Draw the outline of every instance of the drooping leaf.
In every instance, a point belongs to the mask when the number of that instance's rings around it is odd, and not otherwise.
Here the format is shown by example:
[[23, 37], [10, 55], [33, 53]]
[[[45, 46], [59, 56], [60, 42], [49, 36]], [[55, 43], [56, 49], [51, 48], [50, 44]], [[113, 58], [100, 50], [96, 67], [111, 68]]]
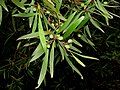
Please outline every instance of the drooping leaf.
[[33, 43], [27, 43], [22, 47], [26, 47], [36, 44], [36, 42], [31, 42]]
[[83, 77], [79, 70], [76, 68], [67, 56], [65, 53], [65, 58], [67, 62], [73, 70], [77, 72], [81, 77], [82, 80], [83, 78]]
[[55, 40], [52, 45], [52, 47], [50, 53], [50, 59], [49, 64], [50, 70], [51, 78], [53, 78], [54, 70], [54, 52], [55, 44]]
[[99, 24], [97, 23], [99, 22], [97, 22], [91, 18], [90, 20], [93, 25], [97, 28], [104, 33], [105, 33], [101, 28]]
[[86, 65], [82, 62], [75, 56], [72, 54], [73, 58], [82, 66], [85, 67]]
[[35, 61], [37, 59], [43, 54], [44, 54], [44, 51], [41, 44], [39, 44], [35, 50], [32, 55], [33, 56], [31, 60], [29, 61], [31, 62]]
[[79, 42], [74, 39], [73, 38], [73, 43], [81, 47], [83, 46], [79, 43]]
[[70, 46], [70, 49], [79, 53], [83, 53], [80, 51], [81, 50], [73, 46]]
[[16, 40], [28, 39], [35, 38], [37, 38], [39, 35], [39, 33], [37, 32], [33, 33], [27, 34], [23, 36], [22, 36]]
[[61, 44], [58, 45], [62, 56], [62, 60], [64, 60], [64, 52], [61, 46], [59, 45]]
[[8, 11], [7, 6], [5, 4], [5, 0], [0, 0], [0, 5], [7, 11]]
[[34, 33], [37, 27], [37, 13], [36, 13], [33, 25], [32, 29], [32, 33]]
[[40, 73], [40, 75], [38, 81], [38, 87], [37, 85], [36, 89], [39, 88], [39, 87], [42, 83], [45, 78], [46, 72], [47, 72], [48, 60], [49, 50], [47, 48], [47, 51], [43, 60], [42, 67]]
[[18, 17], [32, 17], [36, 14], [32, 13], [18, 13], [20, 14], [15, 14], [11, 16]]
[[0, 5], [0, 26], [2, 22], [2, 7]]
[[45, 35], [42, 24], [41, 19], [39, 14], [39, 20], [38, 25], [39, 35], [40, 41], [44, 50], [45, 53], [47, 49], [47, 47]]
[[88, 26], [89, 25], [85, 26], [85, 29], [90, 38], [91, 38], [91, 34]]

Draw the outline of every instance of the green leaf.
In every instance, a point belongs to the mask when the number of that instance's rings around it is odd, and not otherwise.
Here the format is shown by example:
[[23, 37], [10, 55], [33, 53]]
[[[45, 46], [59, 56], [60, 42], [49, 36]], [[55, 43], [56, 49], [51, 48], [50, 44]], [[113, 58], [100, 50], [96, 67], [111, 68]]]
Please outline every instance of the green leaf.
[[42, 67], [40, 73], [40, 75], [38, 81], [38, 87], [37, 85], [36, 89], [39, 88], [45, 78], [46, 72], [47, 72], [48, 60], [49, 51], [48, 48], [45, 56], [43, 60]]
[[99, 22], [97, 22], [91, 18], [90, 20], [93, 25], [97, 28], [104, 33], [105, 33], [100, 27], [98, 23]]
[[73, 38], [73, 43], [81, 47], [83, 46], [79, 43], [79, 42], [74, 39]]
[[37, 13], [36, 13], [33, 25], [32, 29], [32, 33], [34, 33], [37, 27]]
[[55, 44], [55, 40], [52, 45], [52, 47], [50, 53], [50, 59], [49, 64], [50, 70], [51, 78], [53, 78], [54, 70], [54, 52]]
[[81, 77], [82, 80], [83, 78], [83, 77], [79, 70], [76, 68], [67, 56], [65, 53], [65, 58], [67, 62], [71, 67], [72, 69], [78, 73]]
[[98, 58], [87, 56], [79, 54], [79, 56], [84, 58], [96, 60], [100, 60]]
[[5, 4], [5, 0], [0, 0], [0, 5], [7, 11], [8, 11], [7, 6]]
[[74, 30], [75, 32], [76, 27], [81, 23], [84, 18], [84, 16], [82, 16], [77, 20], [68, 28], [63, 36], [64, 39], [68, 37], [69, 35], [70, 37], [70, 35]]
[[56, 7], [58, 13], [62, 4], [62, 0], [55, 0], [56, 2]]
[[84, 20], [80, 23], [78, 27], [75, 31], [77, 31], [85, 25], [90, 19], [88, 15], [89, 14], [85, 14]]
[[20, 14], [15, 14], [11, 16], [18, 17], [32, 17], [36, 14], [34, 13], [18, 13]]
[[47, 49], [46, 41], [45, 34], [43, 29], [41, 19], [39, 14], [39, 20], [38, 24], [39, 34], [40, 41], [44, 50], [45, 53]]
[[44, 51], [41, 44], [39, 44], [35, 50], [32, 55], [33, 56], [31, 60], [29, 61], [31, 62], [35, 61], [37, 59], [42, 55], [44, 54]]
[[0, 26], [2, 22], [2, 7], [0, 5]]
[[37, 32], [33, 33], [32, 33], [22, 36], [16, 40], [28, 39], [35, 38], [37, 38], [39, 35], [39, 33]]
[[95, 60], [99, 60], [99, 59], [94, 57], [83, 55], [80, 54], [75, 52], [71, 52], [83, 58], [91, 59]]
[[30, 43], [26, 43], [23, 47], [27, 47], [35, 44], [38, 42], [34, 42]]
[[82, 66], [85, 67], [85, 64], [82, 62], [76, 57], [72, 54], [73, 58]]
[[22, 2], [19, 1], [21, 0], [11, 0], [14, 4], [21, 8], [21, 9], [26, 10], [24, 6], [24, 3]]
[[79, 49], [73, 46], [70, 46], [70, 49], [79, 53], [82, 53]]
[[89, 25], [85, 26], [85, 29], [90, 38], [91, 38], [91, 34], [88, 26]]
[[63, 31], [64, 29], [65, 31], [65, 27], [66, 29], [75, 15], [77, 13], [75, 12], [68, 17], [68, 18], [58, 30], [57, 34], [58, 33], [59, 33]]
[[58, 45], [62, 56], [62, 60], [64, 60], [64, 51], [60, 45], [61, 44]]

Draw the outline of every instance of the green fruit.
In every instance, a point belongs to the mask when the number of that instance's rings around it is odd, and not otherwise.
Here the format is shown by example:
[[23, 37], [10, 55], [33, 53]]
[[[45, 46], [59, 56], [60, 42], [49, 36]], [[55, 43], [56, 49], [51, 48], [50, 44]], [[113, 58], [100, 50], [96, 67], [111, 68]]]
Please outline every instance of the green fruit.
[[108, 4], [108, 2], [103, 2], [104, 4]]
[[52, 34], [48, 37], [52, 38], [50, 39], [54, 38]]
[[70, 39], [69, 38], [68, 43], [72, 43], [73, 41], [74, 40]]
[[84, 7], [84, 3], [81, 3], [81, 7]]
[[57, 40], [63, 40], [63, 37], [61, 36], [57, 38], [59, 39]]
[[65, 48], [69, 49], [71, 47], [69, 45], [65, 45]]
[[50, 45], [48, 43], [47, 48], [50, 48]]

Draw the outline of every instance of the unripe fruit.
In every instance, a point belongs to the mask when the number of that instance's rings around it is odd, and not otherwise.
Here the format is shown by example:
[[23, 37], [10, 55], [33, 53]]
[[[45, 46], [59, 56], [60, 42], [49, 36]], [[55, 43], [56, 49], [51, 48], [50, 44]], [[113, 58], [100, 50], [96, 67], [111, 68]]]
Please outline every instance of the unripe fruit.
[[49, 37], [51, 38], [51, 39], [55, 37], [51, 34], [50, 35]]
[[74, 40], [70, 39], [69, 38], [68, 43], [72, 43], [73, 41]]
[[103, 2], [104, 4], [108, 4], [108, 2]]
[[50, 48], [50, 45], [48, 43], [47, 48]]
[[84, 7], [84, 3], [81, 3], [81, 7]]
[[79, 35], [78, 33], [78, 37], [81, 37], [80, 33]]
[[65, 48], [69, 49], [71, 47], [69, 45], [65, 45]]
[[63, 37], [61, 36], [57, 38], [59, 39], [57, 40], [63, 40]]

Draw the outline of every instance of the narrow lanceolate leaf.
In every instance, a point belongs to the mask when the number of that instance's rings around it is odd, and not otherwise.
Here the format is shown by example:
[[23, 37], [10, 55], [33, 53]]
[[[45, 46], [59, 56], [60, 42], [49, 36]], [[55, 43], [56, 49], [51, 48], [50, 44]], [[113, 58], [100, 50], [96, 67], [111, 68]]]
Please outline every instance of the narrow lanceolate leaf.
[[44, 54], [44, 51], [41, 44], [39, 44], [35, 50], [32, 55], [33, 56], [31, 60], [29, 61], [31, 62], [35, 61], [37, 59], [43, 54]]
[[18, 13], [20, 14], [15, 14], [11, 16], [18, 17], [32, 17], [36, 14], [32, 13]]
[[61, 46], [60, 45], [59, 43], [59, 48], [62, 56], [62, 60], [64, 60], [64, 52]]
[[39, 14], [39, 20], [38, 25], [39, 35], [40, 41], [44, 50], [45, 53], [47, 49], [46, 42], [45, 34], [43, 28], [40, 16]]
[[98, 58], [87, 56], [79, 54], [79, 56], [84, 58], [96, 60], [100, 60]]
[[70, 35], [74, 30], [75, 32], [75, 30], [80, 23], [84, 20], [84, 16], [82, 16], [72, 24], [66, 31], [64, 35], [63, 34], [64, 39], [68, 37], [69, 35], [70, 37]]
[[91, 34], [88, 26], [89, 25], [85, 26], [85, 29], [90, 38], [91, 38]]
[[34, 33], [37, 27], [37, 13], [36, 13], [33, 25], [32, 29], [32, 33]]
[[49, 64], [50, 70], [51, 78], [53, 78], [54, 70], [54, 52], [55, 44], [55, 40], [52, 45], [52, 47], [50, 53], [50, 59]]
[[45, 76], [47, 71], [48, 61], [48, 57], [49, 51], [48, 49], [43, 60], [42, 67], [40, 73], [40, 75], [38, 81], [38, 87], [37, 85], [36, 89], [39, 88], [45, 78]]
[[85, 64], [82, 62], [76, 57], [72, 54], [73, 58], [82, 66], [85, 67]]
[[90, 20], [93, 25], [97, 28], [104, 33], [105, 33], [101, 28], [98, 23], [99, 22], [97, 22], [91, 18]]
[[1, 26], [2, 18], [2, 7], [0, 5], [0, 24]]
[[39, 33], [37, 32], [33, 33], [32, 33], [22, 36], [16, 40], [28, 39], [35, 38], [37, 38], [39, 35]]
[[73, 43], [81, 47], [83, 46], [79, 43], [79, 42], [74, 39], [73, 38]]
[[78, 73], [81, 77], [82, 80], [83, 78], [83, 77], [79, 70], [76, 68], [67, 56], [66, 54], [65, 57], [65, 58], [67, 62], [71, 67], [72, 69]]
[[60, 30], [56, 33], [59, 33], [63, 31], [64, 29], [68, 27], [71, 21], [74, 17], [76, 13], [75, 11], [74, 13], [69, 16], [68, 18], [58, 30]]
[[73, 46], [71, 46], [70, 49], [79, 53], [82, 53], [79, 49]]
[[7, 11], [8, 11], [7, 6], [5, 4], [5, 0], [0, 0], [0, 5]]
[[22, 2], [18, 2], [21, 0], [11, 0], [13, 3], [22, 9], [25, 10], [24, 3]]
[[94, 57], [83, 55], [80, 54], [75, 52], [71, 52], [81, 57], [89, 59], [98, 60], [100, 59]]

